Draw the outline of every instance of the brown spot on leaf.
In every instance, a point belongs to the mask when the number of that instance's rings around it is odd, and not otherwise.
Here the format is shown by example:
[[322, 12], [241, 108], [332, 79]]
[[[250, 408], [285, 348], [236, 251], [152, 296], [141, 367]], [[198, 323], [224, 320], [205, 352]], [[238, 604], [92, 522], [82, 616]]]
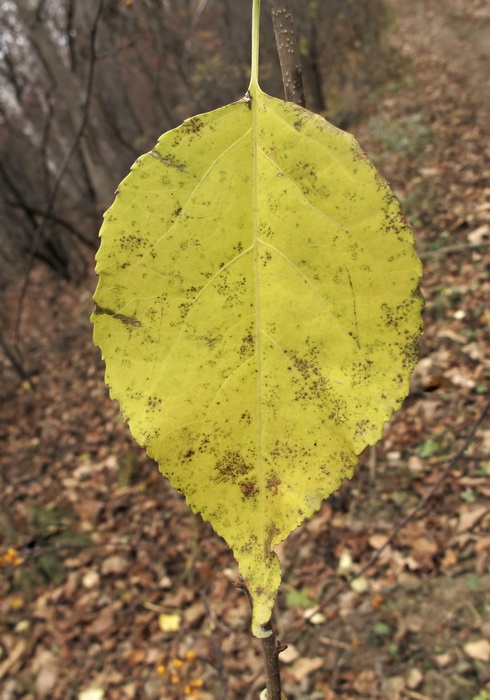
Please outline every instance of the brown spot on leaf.
[[242, 344], [239, 351], [241, 356], [253, 354], [254, 348], [254, 340], [253, 335], [249, 334], [242, 339]]
[[252, 421], [252, 417], [250, 412], [249, 411], [245, 411], [241, 416], [240, 420], [242, 420], [248, 425], [250, 425]]
[[255, 482], [248, 481], [241, 484], [240, 487], [242, 493], [245, 498], [251, 498], [257, 494], [259, 490]]
[[278, 491], [278, 487], [280, 486], [281, 482], [280, 478], [278, 476], [275, 472], [272, 472], [268, 478], [266, 484], [267, 489], [272, 492], [273, 495], [277, 495]]
[[198, 117], [194, 117], [187, 120], [181, 125], [180, 129], [183, 133], [187, 133], [198, 134], [204, 126], [204, 122]]
[[227, 451], [220, 460], [216, 463], [216, 470], [219, 472], [218, 481], [235, 481], [240, 477], [246, 476], [251, 470], [252, 466], [246, 463], [240, 453], [232, 451]]
[[162, 403], [162, 399], [156, 396], [152, 395], [148, 397], [147, 401], [147, 405], [150, 410], [156, 410]]

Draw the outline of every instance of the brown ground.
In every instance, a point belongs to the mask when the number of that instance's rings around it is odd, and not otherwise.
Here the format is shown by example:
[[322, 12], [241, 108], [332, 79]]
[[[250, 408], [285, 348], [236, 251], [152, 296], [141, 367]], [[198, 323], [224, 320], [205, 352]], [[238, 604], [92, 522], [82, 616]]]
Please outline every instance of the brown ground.
[[[276, 621], [281, 639], [290, 645], [282, 657], [284, 689], [288, 699], [490, 700], [490, 418], [483, 421], [471, 446], [453, 465], [438, 495], [397, 537], [367, 574], [323, 608], [322, 604], [340, 582], [366, 562], [405, 513], [412, 509], [456, 454], [490, 398], [490, 164], [488, 119], [490, 107], [490, 6], [486, 0], [397, 0], [394, 35], [404, 60], [400, 79], [381, 91], [376, 110], [354, 131], [393, 185], [417, 231], [419, 250], [425, 262], [426, 332], [411, 395], [377, 447], [366, 454], [356, 476], [281, 548], [284, 574]], [[133, 443], [103, 385], [99, 352], [91, 344], [90, 314], [93, 279], [74, 290], [39, 269], [34, 274], [22, 329], [26, 365], [37, 373], [22, 385], [5, 361], [1, 390], [1, 456], [0, 557], [10, 546], [19, 551], [23, 563], [3, 566], [0, 581], [0, 700], [47, 698], [70, 700], [181, 699], [187, 691], [204, 700], [253, 700], [262, 686], [260, 647], [248, 634], [249, 610], [243, 595], [234, 588], [235, 564], [225, 544], [195, 515]], [[3, 305], [8, 318], [14, 315], [17, 289], [10, 289]], [[318, 605], [322, 609], [312, 618], [310, 609]]]

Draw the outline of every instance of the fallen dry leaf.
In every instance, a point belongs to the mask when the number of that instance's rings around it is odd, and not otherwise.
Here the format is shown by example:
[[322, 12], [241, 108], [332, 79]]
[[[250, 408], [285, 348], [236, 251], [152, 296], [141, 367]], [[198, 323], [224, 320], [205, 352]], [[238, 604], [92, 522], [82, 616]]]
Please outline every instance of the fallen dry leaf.
[[376, 550], [381, 548], [386, 542], [389, 536], [389, 535], [381, 533], [375, 533], [369, 537], [368, 542], [371, 547]]
[[443, 558], [441, 562], [441, 566], [445, 568], [449, 568], [453, 566], [457, 563], [458, 559], [457, 553], [452, 549], [448, 549], [445, 553]]
[[129, 563], [126, 557], [119, 554], [114, 554], [103, 560], [101, 567], [101, 572], [103, 575], [110, 574], [119, 574], [123, 573], [128, 569]]
[[485, 662], [487, 663], [490, 662], [490, 642], [486, 639], [481, 639], [475, 641], [469, 642], [464, 645], [464, 649], [465, 653], [473, 659]]
[[482, 552], [490, 548], [490, 536], [483, 536], [476, 542], [475, 547], [475, 551], [478, 553]]
[[315, 671], [321, 668], [324, 663], [324, 659], [319, 657], [315, 657], [313, 658], [301, 658], [296, 661], [292, 666], [291, 671], [296, 680], [299, 682], [304, 678]]
[[423, 680], [423, 675], [420, 670], [416, 668], [409, 669], [406, 679], [406, 684], [409, 689], [414, 690], [418, 688], [421, 684]]
[[6, 660], [0, 665], [0, 679], [2, 679], [15, 665], [19, 660], [27, 649], [27, 644], [26, 640], [22, 639], [18, 641]]
[[111, 606], [100, 611], [97, 616], [85, 629], [86, 633], [98, 637], [107, 635], [113, 628], [115, 623], [113, 607]]
[[49, 696], [51, 692], [54, 688], [58, 680], [59, 674], [58, 668], [53, 664], [49, 664], [40, 670], [36, 678], [35, 683], [37, 693], [37, 697], [42, 698]]
[[92, 688], [94, 689], [88, 689], [84, 690], [79, 693], [78, 700], [104, 700], [104, 690], [100, 689]]
[[279, 659], [282, 663], [286, 664], [290, 664], [297, 660], [300, 655], [297, 649], [293, 644], [289, 644], [284, 651], [280, 652]]
[[490, 506], [477, 506], [467, 510], [463, 510], [460, 514], [459, 522], [458, 527], [458, 533], [462, 533], [471, 530], [483, 517], [490, 509]]
[[358, 674], [353, 683], [353, 687], [356, 692], [361, 694], [370, 695], [376, 694], [378, 684], [379, 680], [378, 675], [373, 669], [365, 669]]
[[452, 655], [449, 653], [445, 653], [443, 654], [436, 654], [434, 658], [435, 662], [436, 665], [440, 668], [446, 668], [452, 663], [453, 659]]
[[99, 573], [95, 570], [91, 569], [84, 574], [82, 578], [82, 585], [86, 588], [90, 589], [98, 585], [100, 581], [100, 577]]
[[483, 224], [476, 229], [468, 233], [467, 237], [469, 242], [475, 245], [478, 245], [490, 239], [490, 224]]

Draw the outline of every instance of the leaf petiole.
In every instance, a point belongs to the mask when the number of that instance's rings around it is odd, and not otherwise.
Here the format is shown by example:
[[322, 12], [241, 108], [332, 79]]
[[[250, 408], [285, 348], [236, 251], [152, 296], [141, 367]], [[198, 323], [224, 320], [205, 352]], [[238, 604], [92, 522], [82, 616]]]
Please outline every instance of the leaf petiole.
[[254, 88], [258, 88], [259, 61], [260, 39], [260, 16], [261, 0], [253, 0], [252, 13], [252, 41], [251, 64], [251, 75], [248, 93], [252, 95]]

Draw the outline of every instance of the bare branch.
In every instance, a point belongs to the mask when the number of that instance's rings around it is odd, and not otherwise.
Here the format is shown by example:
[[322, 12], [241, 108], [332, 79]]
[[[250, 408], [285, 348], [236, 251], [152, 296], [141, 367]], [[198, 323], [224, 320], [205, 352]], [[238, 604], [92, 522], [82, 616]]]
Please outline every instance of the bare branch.
[[261, 639], [264, 659], [264, 667], [266, 678], [267, 700], [281, 700], [281, 682], [279, 666], [279, 660], [278, 656], [280, 649], [278, 646], [272, 626], [269, 622], [265, 627], [271, 634], [267, 637]]
[[289, 0], [270, 0], [271, 13], [281, 68], [283, 82], [286, 100], [304, 107], [305, 103], [300, 56], [294, 26], [293, 17]]
[[[270, 622], [263, 626], [265, 631], [269, 632], [269, 636], [261, 639], [263, 652], [264, 665], [264, 669], [266, 680], [266, 696], [267, 700], [282, 700], [280, 669], [278, 656], [280, 652], [287, 648], [287, 645], [282, 645], [277, 642], [273, 628]], [[253, 601], [249, 591], [244, 581], [241, 577], [234, 585], [245, 593], [251, 608], [253, 611]]]

